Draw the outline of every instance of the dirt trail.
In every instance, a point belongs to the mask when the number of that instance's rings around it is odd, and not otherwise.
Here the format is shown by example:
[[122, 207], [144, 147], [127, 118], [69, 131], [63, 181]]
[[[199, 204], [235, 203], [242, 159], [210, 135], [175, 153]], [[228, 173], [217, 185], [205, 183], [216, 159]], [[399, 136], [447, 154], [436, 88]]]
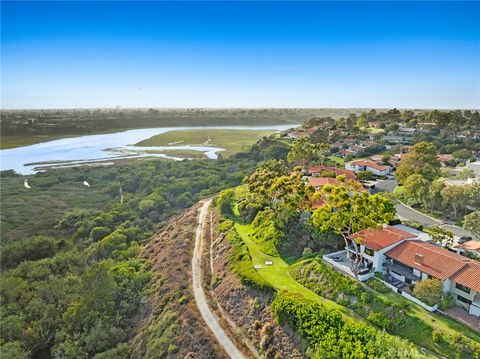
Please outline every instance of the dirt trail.
[[203, 289], [202, 282], [201, 261], [203, 242], [203, 234], [209, 205], [210, 205], [211, 200], [206, 200], [200, 209], [198, 220], [198, 225], [195, 236], [195, 245], [192, 260], [192, 276], [194, 296], [197, 305], [202, 317], [214, 335], [218, 342], [229, 356], [234, 359], [241, 358], [245, 358], [244, 354], [240, 351], [220, 325], [218, 319], [208, 306], [207, 300]]

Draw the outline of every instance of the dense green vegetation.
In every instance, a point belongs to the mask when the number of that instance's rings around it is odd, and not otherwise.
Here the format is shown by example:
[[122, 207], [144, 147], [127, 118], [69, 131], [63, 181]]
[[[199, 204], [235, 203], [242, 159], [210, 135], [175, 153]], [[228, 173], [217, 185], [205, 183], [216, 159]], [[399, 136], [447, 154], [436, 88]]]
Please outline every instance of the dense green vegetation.
[[272, 134], [276, 130], [243, 130], [213, 129], [198, 129], [196, 130], [186, 130], [172, 131], [162, 134], [157, 135], [142, 141], [136, 144], [138, 146], [143, 146], [147, 147], [152, 146], [187, 145], [209, 146], [223, 148], [226, 150], [218, 153], [225, 157], [245, 149], [249, 146], [255, 143], [261, 138]]
[[272, 304], [272, 311], [277, 317], [280, 323], [287, 325], [296, 329], [300, 335], [308, 341], [309, 347], [307, 354], [312, 358], [387, 358], [417, 358], [422, 357], [415, 346], [397, 337], [386, 334], [365, 323], [343, 319], [339, 312], [328, 310], [319, 303], [310, 301], [299, 295], [287, 293], [278, 293]]
[[[53, 170], [30, 177], [32, 191], [22, 189], [22, 178], [10, 175], [2, 178], [2, 235], [1, 321], [2, 358], [18, 358], [32, 355], [39, 357], [61, 356], [67, 358], [108, 357], [128, 357], [128, 347], [124, 346], [134, 329], [142, 300], [146, 297], [151, 276], [148, 269], [148, 264], [137, 258], [141, 243], [146, 241], [164, 219], [193, 204], [200, 198], [237, 184], [252, 169], [254, 162], [248, 159], [232, 161], [220, 160], [216, 161], [206, 160], [176, 162], [157, 160], [135, 162], [103, 168]], [[82, 188], [83, 179], [88, 179], [92, 187]], [[42, 217], [34, 218], [41, 208]], [[22, 228], [25, 217], [27, 226]]]
[[408, 204], [436, 214], [441, 217], [457, 220], [470, 213], [474, 209], [478, 209], [480, 201], [480, 183], [452, 185], [447, 185], [440, 169], [440, 163], [437, 159], [437, 151], [433, 143], [421, 142], [413, 146], [409, 151], [402, 159], [395, 175], [399, 183], [403, 185], [402, 189], [397, 192], [398, 197], [403, 200]]
[[223, 219], [220, 225], [220, 231], [223, 233], [227, 233], [227, 238], [232, 246], [232, 248], [229, 260], [230, 260], [231, 269], [237, 274], [244, 284], [261, 289], [267, 290], [272, 288], [270, 283], [261, 276], [254, 268], [253, 262], [247, 246], [242, 240], [234, 226], [234, 222], [228, 219]]
[[[449, 358], [480, 358], [480, 335], [467, 327], [457, 324], [446, 318], [426, 311], [385, 287], [381, 282], [375, 279], [369, 279], [368, 284], [374, 290], [370, 290], [355, 280], [338, 272], [323, 262], [320, 258], [307, 261], [299, 262], [290, 267], [290, 273], [298, 282], [322, 296], [349, 308], [367, 321], [391, 334], [405, 338], [416, 344]], [[439, 340], [439, 337], [449, 337], [454, 336], [457, 342], [462, 343], [461, 350], [456, 344], [445, 339]], [[437, 344], [442, 340], [442, 345]]]

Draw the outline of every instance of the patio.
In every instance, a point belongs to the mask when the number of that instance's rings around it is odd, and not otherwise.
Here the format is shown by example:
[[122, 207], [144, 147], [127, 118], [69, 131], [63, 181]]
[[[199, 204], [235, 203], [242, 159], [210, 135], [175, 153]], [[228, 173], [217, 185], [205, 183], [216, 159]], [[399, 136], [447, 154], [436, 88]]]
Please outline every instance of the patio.
[[474, 330], [478, 332], [480, 332], [480, 318], [474, 316], [470, 314], [463, 308], [458, 306], [455, 306], [443, 312], [443, 313], [448, 316], [468, 326]]
[[[335, 268], [355, 278], [354, 274], [350, 268], [350, 261], [347, 256], [346, 249], [338, 252], [328, 254], [323, 256], [324, 260], [329, 263]], [[364, 268], [360, 272], [358, 278], [361, 282], [365, 280], [372, 277], [374, 273], [373, 269], [369, 268]]]

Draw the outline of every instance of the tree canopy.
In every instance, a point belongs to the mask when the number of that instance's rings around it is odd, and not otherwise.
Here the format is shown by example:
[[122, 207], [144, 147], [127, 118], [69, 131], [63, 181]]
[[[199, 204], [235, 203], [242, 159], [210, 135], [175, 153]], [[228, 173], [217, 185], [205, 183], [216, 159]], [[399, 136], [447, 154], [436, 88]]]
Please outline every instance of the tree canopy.
[[414, 174], [418, 174], [427, 180], [431, 181], [438, 177], [441, 165], [437, 158], [437, 151], [435, 147], [432, 143], [424, 142], [419, 142], [412, 147], [409, 151], [402, 159], [396, 171], [396, 177], [399, 183], [403, 184], [410, 175]]
[[468, 230], [469, 230], [476, 236], [480, 238], [480, 209], [469, 214], [464, 217], [463, 227]]
[[[379, 194], [371, 195], [366, 192], [361, 193], [355, 192], [352, 194], [350, 189], [340, 186], [333, 186], [327, 185], [322, 188], [318, 195], [324, 200], [324, 205], [314, 211], [312, 219], [314, 225], [324, 231], [331, 231], [342, 236], [347, 247], [352, 235], [365, 229], [371, 229], [380, 228], [383, 223], [387, 223], [394, 218], [395, 208], [394, 204], [384, 197]], [[361, 262], [363, 258], [360, 252], [359, 244], [359, 240], [354, 240], [353, 242], [355, 249], [356, 258], [351, 258], [349, 250], [347, 251], [351, 264], [351, 268], [354, 274], [358, 275]]]
[[313, 143], [307, 138], [300, 138], [295, 140], [290, 151], [288, 155], [288, 162], [291, 164], [297, 164], [305, 166], [313, 161], [318, 162], [324, 164], [327, 158], [330, 153], [330, 145], [322, 143]]

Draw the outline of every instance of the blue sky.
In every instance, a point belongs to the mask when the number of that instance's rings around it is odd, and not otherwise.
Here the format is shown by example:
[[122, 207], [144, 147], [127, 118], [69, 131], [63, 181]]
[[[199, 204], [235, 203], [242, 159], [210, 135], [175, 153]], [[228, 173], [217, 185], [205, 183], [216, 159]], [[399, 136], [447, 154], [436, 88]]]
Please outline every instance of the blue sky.
[[2, 108], [111, 107], [118, 105], [126, 107], [350, 107], [477, 108], [480, 104], [480, 2], [372, 2], [368, 3], [358, 2], [192, 2], [2, 2], [1, 25], [1, 96]]

